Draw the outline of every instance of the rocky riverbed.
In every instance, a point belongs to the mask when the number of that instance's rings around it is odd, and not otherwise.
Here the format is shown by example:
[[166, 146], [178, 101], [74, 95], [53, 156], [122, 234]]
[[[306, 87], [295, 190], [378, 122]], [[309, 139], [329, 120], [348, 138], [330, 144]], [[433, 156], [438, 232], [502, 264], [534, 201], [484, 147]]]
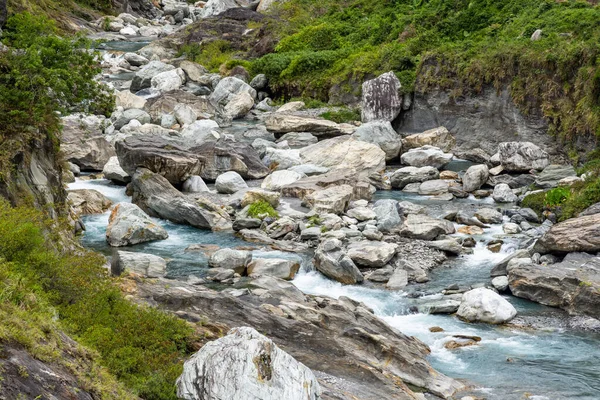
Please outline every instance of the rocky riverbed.
[[[104, 45], [102, 78], [115, 90], [118, 106], [111, 117], [73, 115], [64, 117], [63, 152], [70, 165], [69, 196], [84, 246], [106, 254], [114, 274], [125, 274], [124, 287], [134, 301], [160, 306], [192, 322], [209, 321], [223, 329], [250, 326], [279, 346], [272, 357], [282, 357], [293, 382], [310, 382], [312, 398], [360, 399], [486, 398], [497, 399], [600, 398], [597, 364], [600, 322], [599, 217], [594, 208], [579, 218], [557, 223], [555, 215], [541, 215], [517, 204], [532, 190], [545, 190], [585, 179], [534, 143], [514, 141], [466, 149], [459, 146], [466, 141], [442, 126], [416, 134], [398, 132], [391, 126], [407, 103], [398, 93], [399, 82], [393, 73], [363, 83], [362, 122], [337, 123], [320, 118], [320, 111], [307, 109], [302, 101], [275, 106], [264, 74], [251, 78], [243, 68], [235, 68], [228, 77], [209, 72], [202, 66], [180, 58], [160, 40], [139, 48], [135, 44], [173, 32], [212, 10], [173, 2], [163, 16], [144, 21], [122, 15], [110, 22], [130, 45]], [[260, 348], [273, 346], [249, 330], [236, 330], [227, 340], [257, 340]], [[313, 371], [314, 377], [287, 358], [287, 353]], [[187, 368], [184, 379], [195, 379]], [[196, 363], [208, 362], [198, 354]]]

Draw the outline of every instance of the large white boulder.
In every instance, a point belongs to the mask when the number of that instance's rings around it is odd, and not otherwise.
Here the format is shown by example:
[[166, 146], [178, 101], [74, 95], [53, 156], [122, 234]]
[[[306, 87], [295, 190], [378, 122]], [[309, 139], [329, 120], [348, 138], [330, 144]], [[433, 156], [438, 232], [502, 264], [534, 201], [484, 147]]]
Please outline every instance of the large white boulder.
[[106, 233], [106, 238], [109, 245], [115, 247], [131, 245], [145, 242], [164, 239], [168, 238], [168, 233], [164, 228], [157, 224], [140, 208], [136, 205], [131, 203], [119, 203], [114, 208], [110, 215]]
[[398, 157], [402, 146], [402, 142], [400, 137], [393, 128], [390, 122], [386, 121], [372, 121], [361, 125], [354, 133], [352, 136], [357, 139], [365, 142], [372, 143], [380, 147], [385, 152], [387, 161], [392, 160]]
[[156, 89], [162, 92], [167, 92], [175, 90], [180, 88], [184, 84], [186, 79], [185, 74], [181, 68], [176, 68], [178, 69], [163, 72], [158, 74], [151, 79], [151, 86]]
[[236, 172], [232, 171], [227, 172], [222, 174], [217, 177], [215, 183], [216, 190], [220, 193], [227, 194], [233, 194], [239, 190], [247, 188], [248, 186], [242, 177]]
[[536, 145], [530, 142], [504, 142], [499, 144], [499, 150], [500, 162], [504, 169], [507, 171], [517, 172], [522, 171], [524, 172], [533, 169], [538, 170], [542, 170], [550, 164], [548, 153], [542, 150]]
[[419, 148], [409, 150], [409, 151], [401, 155], [401, 163], [405, 165], [416, 167], [422, 167], [431, 166], [439, 169], [452, 160], [453, 154], [449, 153], [445, 153], [436, 147], [427, 145]]
[[304, 175], [294, 171], [286, 170], [281, 170], [279, 171], [275, 171], [266, 177], [262, 183], [260, 188], [271, 190], [279, 190], [285, 186], [293, 183], [304, 177]]
[[457, 313], [462, 319], [472, 322], [484, 322], [494, 324], [503, 324], [513, 319], [517, 313], [516, 309], [506, 300], [501, 296], [492, 290], [485, 288], [478, 288], [469, 291], [463, 294], [462, 301]]
[[224, 399], [247, 400], [319, 400], [321, 393], [318, 382], [311, 370], [282, 350], [269, 339], [250, 327], [239, 327], [229, 331], [227, 336], [206, 344], [184, 364], [184, 369], [176, 384], [178, 397], [185, 400], [211, 400]]

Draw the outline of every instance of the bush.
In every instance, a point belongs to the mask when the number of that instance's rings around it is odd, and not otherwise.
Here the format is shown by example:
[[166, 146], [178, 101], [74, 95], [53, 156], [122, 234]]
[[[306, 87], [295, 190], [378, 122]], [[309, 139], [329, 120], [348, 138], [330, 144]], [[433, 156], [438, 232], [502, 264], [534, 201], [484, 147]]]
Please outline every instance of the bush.
[[565, 187], [559, 187], [549, 190], [545, 195], [544, 205], [547, 207], [555, 207], [560, 205], [566, 201], [571, 196], [571, 192], [569, 188]]
[[263, 219], [266, 217], [278, 218], [279, 216], [276, 210], [267, 202], [263, 200], [258, 200], [250, 205], [248, 209], [248, 215], [252, 218], [258, 218]]
[[528, 195], [524, 197], [520, 205], [525, 208], [530, 208], [535, 211], [538, 215], [542, 215], [543, 211], [544, 211], [546, 194], [545, 192], [539, 192], [533, 193]]
[[337, 123], [341, 123], [357, 121], [361, 121], [361, 115], [359, 110], [355, 109], [350, 109], [345, 108], [335, 111], [328, 111], [320, 115], [322, 118], [333, 121]]
[[[185, 322], [153, 308], [137, 306], [124, 298], [120, 291], [108, 277], [103, 257], [95, 253], [82, 251], [64, 251], [58, 254], [53, 247], [54, 235], [58, 235], [36, 210], [24, 207], [12, 208], [3, 199], [0, 203], [0, 235], [3, 239], [0, 243], [0, 276], [19, 276], [20, 293], [12, 292], [8, 299], [26, 306], [34, 297], [43, 299], [37, 302], [54, 307], [58, 313], [60, 327], [83, 344], [97, 351], [100, 356], [99, 362], [104, 366], [136, 394], [146, 399], [176, 399], [174, 383], [182, 368], [182, 359], [191, 352], [192, 330]], [[6, 300], [6, 291], [0, 290], [0, 295]]]

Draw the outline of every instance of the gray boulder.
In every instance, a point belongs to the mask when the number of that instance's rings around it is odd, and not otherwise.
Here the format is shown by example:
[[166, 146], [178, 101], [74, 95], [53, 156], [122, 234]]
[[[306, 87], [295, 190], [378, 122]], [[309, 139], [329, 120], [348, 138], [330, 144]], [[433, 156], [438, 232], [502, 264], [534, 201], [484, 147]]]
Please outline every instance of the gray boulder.
[[513, 192], [509, 185], [502, 183], [495, 186], [492, 194], [492, 198], [499, 203], [507, 203], [516, 202], [518, 198]]
[[206, 344], [184, 364], [183, 372], [176, 382], [178, 397], [185, 400], [211, 399], [262, 400], [278, 400], [282, 399], [299, 400], [319, 400], [321, 393], [320, 386], [312, 371], [285, 352], [269, 339], [250, 327], [241, 327], [230, 330], [227, 336]]
[[300, 173], [288, 170], [283, 170], [279, 171], [275, 171], [266, 177], [260, 186], [264, 189], [273, 190], [279, 190], [285, 186], [293, 183], [303, 178], [305, 176]]
[[117, 112], [112, 116], [113, 120], [113, 125], [116, 130], [119, 130], [132, 121], [135, 120], [142, 124], [150, 123], [151, 119], [150, 115], [146, 111], [142, 110], [133, 108], [121, 112]]
[[390, 122], [396, 119], [402, 110], [402, 97], [400, 93], [401, 85], [400, 81], [393, 72], [387, 72], [374, 79], [366, 81], [362, 85], [361, 116], [363, 122], [380, 121], [386, 121]]
[[511, 320], [516, 316], [517, 311], [510, 303], [495, 292], [486, 288], [477, 288], [464, 293], [457, 315], [461, 318], [470, 322], [483, 322], [493, 324], [502, 324]]
[[61, 122], [63, 126], [60, 148], [66, 160], [71, 162], [78, 166], [83, 170], [90, 170], [101, 171], [110, 158], [115, 155], [115, 150], [103, 135], [103, 127], [105, 120], [101, 117], [76, 114], [62, 118]]
[[538, 170], [542, 170], [549, 165], [549, 155], [534, 144], [530, 142], [503, 142], [499, 144], [499, 152], [501, 164], [506, 171], [516, 172], [523, 171], [528, 171], [532, 169]]
[[358, 242], [354, 242], [349, 245], [347, 251], [347, 255], [351, 258], [354, 263], [361, 266], [371, 268], [380, 268], [386, 265], [393, 257], [396, 253], [397, 245], [390, 243], [374, 241], [362, 241]]
[[409, 214], [403, 224], [401, 233], [403, 236], [415, 239], [429, 240], [433, 240], [440, 235], [455, 233], [455, 227], [450, 221], [433, 218], [422, 214]]
[[119, 251], [114, 252], [111, 264], [111, 270], [114, 275], [119, 275], [124, 272], [133, 272], [148, 278], [156, 278], [163, 277], [166, 272], [167, 263], [164, 259], [156, 255], [137, 252]]
[[452, 154], [442, 152], [439, 148], [431, 146], [425, 146], [411, 150], [401, 155], [401, 164], [417, 167], [421, 167], [430, 166], [438, 169], [450, 162], [453, 156]]
[[456, 143], [455, 139], [445, 127], [439, 127], [437, 128], [431, 129], [424, 132], [410, 135], [403, 139], [403, 149], [406, 150], [413, 149], [428, 145], [440, 148], [442, 151], [447, 152], [451, 151], [454, 147]]
[[93, 189], [79, 189], [77, 190], [69, 190], [68, 192], [67, 199], [73, 210], [77, 215], [82, 215], [101, 214], [108, 210], [112, 204], [112, 201], [98, 191]]
[[363, 276], [350, 257], [346, 255], [341, 242], [337, 239], [326, 239], [320, 244], [315, 253], [314, 264], [317, 270], [332, 279], [344, 284], [355, 284], [363, 281]]
[[111, 213], [106, 231], [106, 239], [110, 246], [116, 247], [125, 246], [157, 240], [162, 240], [168, 238], [168, 234], [166, 230], [156, 223], [141, 209], [137, 205], [129, 203], [120, 203], [116, 205]]
[[449, 187], [447, 180], [438, 179], [432, 180], [421, 183], [418, 189], [418, 193], [421, 195], [438, 195], [448, 193]]
[[377, 201], [374, 206], [373, 209], [377, 217], [377, 227], [379, 231], [386, 233], [393, 233], [399, 231], [402, 226], [402, 219], [399, 210], [398, 202], [390, 199], [383, 199]]
[[539, 174], [535, 181], [536, 186], [546, 189], [556, 187], [562, 179], [569, 177], [576, 177], [577, 175], [573, 167], [571, 166], [553, 165], [549, 165]]
[[291, 149], [296, 149], [305, 147], [314, 144], [318, 142], [318, 138], [310, 133], [308, 132], [290, 132], [285, 134], [276, 141], [279, 143], [285, 141]]
[[547, 233], [540, 238], [535, 245], [534, 250], [542, 254], [553, 252], [559, 253], [574, 252], [596, 252], [600, 251], [600, 214], [593, 214], [569, 219], [552, 226]]
[[328, 137], [352, 134], [354, 130], [353, 126], [345, 124], [340, 124], [324, 119], [276, 112], [269, 115], [265, 120], [265, 124], [268, 130], [277, 134], [283, 134], [291, 132], [308, 132], [317, 137]]
[[482, 185], [486, 183], [489, 177], [489, 170], [486, 164], [481, 164], [469, 167], [462, 178], [463, 186], [463, 190], [467, 192], [472, 192], [481, 188]]
[[435, 168], [430, 166], [420, 167], [421, 168], [409, 166], [410, 167], [404, 167], [394, 171], [390, 178], [391, 184], [393, 188], [402, 189], [407, 185], [411, 183], [419, 183], [431, 180], [439, 179], [439, 171]]
[[105, 178], [110, 180], [118, 184], [128, 184], [131, 180], [131, 176], [120, 167], [119, 161], [117, 156], [113, 156], [108, 160], [103, 169], [103, 173]]
[[474, 215], [478, 220], [484, 223], [489, 223], [498, 224], [502, 222], [502, 213], [494, 209], [490, 208], [482, 208], [477, 211]]
[[397, 158], [402, 147], [402, 143], [400, 137], [393, 128], [390, 122], [386, 121], [374, 121], [365, 123], [358, 127], [352, 136], [356, 139], [365, 142], [372, 143], [380, 147], [385, 152], [387, 161]]
[[240, 94], [244, 93], [250, 97], [253, 102], [256, 97], [256, 90], [242, 80], [235, 77], [226, 77], [219, 81], [212, 94], [209, 96], [209, 100], [214, 107], [218, 109], [223, 109]]
[[201, 177], [196, 175], [192, 175], [184, 181], [182, 188], [183, 192], [191, 193], [208, 192], [209, 189]]
[[143, 66], [140, 70], [136, 72], [133, 78], [130, 89], [134, 93], [143, 89], [151, 87], [152, 78], [159, 74], [163, 72], [174, 70], [176, 68], [172, 65], [166, 64], [160, 61], [152, 61], [147, 64]]
[[151, 87], [159, 91], [164, 92], [168, 92], [173, 91], [178, 89], [185, 84], [186, 77], [184, 71], [180, 68], [176, 69], [162, 72], [152, 77], [151, 82]]
[[265, 275], [287, 280], [292, 280], [300, 268], [300, 262], [287, 259], [275, 258], [258, 258], [260, 259], [255, 259], [250, 262], [247, 268], [247, 273], [250, 277], [254, 275], [259, 276]]
[[238, 173], [233, 171], [229, 171], [220, 175], [216, 178], [215, 185], [216, 189], [219, 193], [228, 194], [232, 194], [240, 190], [248, 187], [248, 186], [242, 177]]
[[240, 274], [244, 274], [248, 265], [249, 265], [252, 260], [252, 253], [249, 251], [239, 250], [228, 248], [224, 248], [218, 250], [210, 256], [208, 263], [211, 268], [216, 268], [231, 269]]

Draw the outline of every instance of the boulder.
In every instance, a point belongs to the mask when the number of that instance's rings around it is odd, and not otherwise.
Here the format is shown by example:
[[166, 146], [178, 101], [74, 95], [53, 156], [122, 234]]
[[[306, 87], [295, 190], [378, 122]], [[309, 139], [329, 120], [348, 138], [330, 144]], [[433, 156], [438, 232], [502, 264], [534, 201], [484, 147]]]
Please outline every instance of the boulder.
[[292, 101], [294, 102], [289, 102], [283, 105], [277, 109], [277, 112], [282, 113], [291, 113], [302, 110], [305, 106], [305, 103], [302, 101]]
[[[235, 77], [228, 77], [221, 79], [208, 99], [215, 108], [219, 109], [223, 109], [240, 94], [244, 93], [250, 97], [253, 102], [256, 97], [256, 90], [242, 80]], [[235, 101], [239, 101], [239, 99]]]
[[401, 162], [403, 165], [407, 165], [415, 167], [421, 167], [430, 166], [438, 169], [450, 162], [453, 156], [452, 154], [442, 152], [439, 148], [431, 146], [423, 146], [418, 148], [409, 150], [409, 151], [401, 155]]
[[193, 82], [200, 83], [204, 83], [203, 78], [209, 71], [201, 65], [191, 61], [185, 60], [179, 63], [179, 67], [184, 71], [188, 79]]
[[457, 312], [458, 317], [470, 322], [483, 322], [493, 324], [502, 324], [510, 321], [516, 316], [517, 312], [515, 308], [506, 300], [501, 296], [492, 290], [485, 288], [477, 288], [464, 293], [462, 299], [461, 304]]
[[140, 67], [149, 63], [150, 62], [147, 58], [142, 56], [135, 53], [125, 53], [123, 56], [125, 60], [126, 61], [132, 66]]
[[105, 178], [110, 180], [118, 184], [128, 184], [131, 180], [131, 176], [120, 167], [119, 161], [117, 156], [113, 156], [108, 160], [103, 169], [103, 174]]
[[185, 195], [174, 188], [167, 179], [144, 168], [140, 168], [132, 178], [132, 188], [133, 194], [132, 201], [152, 216], [158, 217], [182, 224], [187, 224], [201, 229], [226, 230], [231, 228], [231, 220], [223, 205], [217, 203], [205, 193], [198, 193]]
[[77, 215], [82, 215], [101, 214], [108, 210], [112, 204], [112, 201], [96, 190], [92, 189], [80, 189], [76, 190], [72, 190], [68, 191], [67, 200]]
[[250, 277], [254, 275], [260, 276], [264, 275], [271, 276], [281, 279], [288, 280], [292, 280], [300, 268], [300, 263], [296, 261], [286, 259], [274, 258], [261, 258], [257, 259], [253, 259], [249, 264], [247, 268], [247, 273]]
[[499, 203], [507, 203], [516, 202], [518, 198], [513, 192], [509, 185], [504, 183], [502, 183], [495, 186], [492, 194], [492, 198]]
[[353, 133], [354, 129], [351, 125], [343, 124], [339, 124], [325, 119], [302, 116], [276, 112], [271, 114], [265, 118], [265, 125], [269, 131], [278, 134], [283, 134], [291, 132], [308, 132], [317, 137], [328, 137], [344, 135], [349, 135]]
[[600, 319], [600, 257], [585, 253], [569, 253], [562, 262], [556, 263], [549, 266], [532, 263], [531, 261], [520, 263], [511, 263], [508, 267], [508, 281], [510, 289], [513, 295], [546, 305], [561, 308], [573, 314], [584, 314]]
[[132, 272], [148, 278], [156, 278], [163, 277], [166, 272], [167, 263], [164, 259], [156, 255], [137, 252], [119, 251], [113, 252], [113, 256], [111, 264], [111, 270], [114, 275], [119, 275], [124, 272]]
[[424, 146], [433, 146], [439, 148], [444, 152], [450, 152], [454, 147], [456, 143], [455, 139], [445, 127], [439, 127], [420, 133], [413, 134], [406, 137], [402, 140], [404, 150], [415, 149]]
[[309, 194], [304, 197], [304, 202], [310, 206], [316, 213], [328, 213], [341, 214], [347, 209], [353, 194], [353, 188], [349, 185], [341, 185], [339, 186], [333, 186], [325, 189], [317, 190]]
[[402, 110], [402, 97], [400, 93], [401, 83], [394, 73], [390, 71], [375, 78], [367, 81], [362, 84], [361, 115], [362, 122], [381, 121], [386, 121], [390, 122], [396, 119]]
[[260, 186], [264, 189], [273, 190], [281, 190], [281, 188], [285, 186], [293, 183], [304, 177], [303, 175], [297, 172], [286, 170], [280, 171], [275, 171], [266, 177]]
[[265, 201], [270, 204], [273, 208], [277, 208], [279, 205], [281, 194], [277, 192], [253, 188], [246, 191], [243, 196], [241, 202], [241, 206], [245, 207], [255, 202], [260, 200]]
[[123, 112], [117, 111], [110, 117], [113, 119], [113, 127], [117, 130], [121, 130], [127, 125], [131, 126], [132, 123], [136, 123], [138, 125], [146, 124], [151, 122], [151, 117], [146, 111], [132, 108], [124, 111]]
[[474, 215], [478, 220], [484, 223], [490, 223], [497, 224], [501, 223], [503, 219], [502, 217], [502, 213], [494, 209], [490, 208], [482, 208], [477, 211]]
[[408, 272], [405, 270], [400, 268], [396, 268], [393, 273], [387, 282], [385, 286], [387, 289], [394, 290], [398, 290], [403, 288], [408, 285]]
[[505, 171], [515, 172], [528, 171], [532, 169], [538, 170], [542, 170], [549, 165], [549, 155], [534, 144], [530, 142], [503, 142], [499, 144], [499, 152], [501, 164]]
[[438, 170], [436, 168], [429, 166], [421, 167], [419, 168], [410, 166], [401, 168], [393, 172], [390, 178], [391, 184], [393, 188], [402, 189], [407, 185], [411, 183], [418, 183], [438, 179], [440, 175]]
[[463, 190], [467, 192], [472, 192], [481, 188], [482, 185], [486, 183], [489, 177], [489, 171], [487, 165], [483, 164], [478, 165], [474, 165], [468, 168], [462, 178], [463, 186]]
[[261, 179], [268, 175], [269, 169], [262, 162], [256, 151], [249, 144], [241, 142], [236, 142], [226, 137], [214, 142], [208, 142], [192, 148], [189, 150], [204, 159], [204, 167], [199, 175], [204, 179], [210, 180], [214, 180], [221, 174], [230, 171], [236, 172], [245, 179]]
[[182, 104], [188, 105], [198, 117], [205, 118], [212, 118], [216, 113], [215, 108], [205, 96], [196, 96], [188, 92], [181, 90], [175, 90], [167, 93], [162, 93], [156, 97], [151, 98], [147, 100], [144, 110], [149, 113], [153, 121], [159, 121], [164, 114], [173, 114], [176, 107], [178, 107]]
[[[262, 161], [264, 165], [268, 166], [272, 169], [281, 170], [285, 170], [295, 166], [301, 165], [303, 162], [300, 156], [300, 151], [295, 149], [282, 149], [272, 148], [266, 147], [264, 153]], [[253, 144], [253, 148], [256, 144], [256, 140]]]
[[409, 238], [427, 240], [433, 240], [440, 235], [455, 233], [455, 227], [450, 221], [433, 218], [422, 214], [409, 214], [402, 225], [401, 235]]
[[315, 252], [314, 264], [316, 269], [326, 276], [343, 284], [354, 284], [362, 282], [364, 278], [362, 274], [352, 260], [343, 249], [341, 241], [337, 239], [325, 239], [319, 246]]
[[119, 163], [125, 172], [131, 176], [133, 176], [138, 168], [145, 168], [164, 177], [173, 184], [180, 184], [192, 175], [199, 175], [203, 169], [203, 163], [201, 158], [189, 151], [179, 142], [175, 140], [159, 136], [132, 136], [116, 143], [116, 147]]
[[438, 180], [434, 180], [426, 181], [420, 184], [418, 191], [419, 195], [438, 195], [448, 193], [449, 186], [447, 180], [436, 179]]
[[318, 142], [318, 138], [308, 132], [289, 132], [280, 137], [277, 141], [278, 143], [283, 142], [287, 142], [288, 146], [293, 149], [297, 149], [305, 147], [314, 144]]
[[258, 91], [261, 90], [266, 89], [268, 86], [268, 79], [266, 75], [264, 74], [258, 74], [253, 78], [249, 84], [251, 87]]
[[116, 107], [123, 107], [124, 110], [135, 109], [143, 109], [146, 103], [146, 99], [140, 96], [135, 95], [128, 90], [124, 90], [116, 93], [115, 99], [116, 103]]
[[296, 232], [298, 229], [298, 224], [295, 220], [288, 216], [283, 216], [273, 222], [265, 228], [265, 232], [270, 238], [274, 239], [278, 239], [282, 238], [288, 234]]
[[347, 250], [347, 254], [355, 264], [369, 268], [380, 268], [386, 265], [396, 253], [397, 245], [390, 243], [374, 241], [360, 241], [358, 242], [354, 242], [349, 245]]
[[350, 209], [346, 213], [346, 215], [351, 218], [355, 219], [358, 221], [365, 221], [374, 220], [377, 218], [377, 214], [371, 209], [367, 207], [363, 206], [357, 206], [359, 207], [354, 207]]
[[104, 118], [91, 115], [74, 114], [62, 118], [61, 122], [63, 126], [60, 148], [65, 160], [72, 162], [83, 170], [88, 170], [101, 171], [110, 158], [115, 155], [115, 151], [111, 144], [107, 141], [103, 135], [103, 126], [105, 123]]
[[536, 242], [534, 249], [536, 252], [543, 253], [590, 252], [596, 252], [600, 251], [600, 213], [569, 219], [554, 225]]
[[177, 121], [181, 126], [192, 124], [196, 121], [198, 117], [195, 111], [189, 105], [185, 104], [180, 104], [175, 107], [173, 115]]
[[191, 193], [208, 192], [209, 189], [201, 177], [196, 175], [193, 175], [184, 181], [182, 188], [183, 192]]
[[386, 233], [394, 233], [400, 230], [402, 226], [402, 218], [399, 212], [398, 202], [390, 199], [383, 199], [378, 201], [374, 204], [373, 211], [375, 212], [377, 221], [377, 227], [379, 231]]
[[306, 163], [329, 168], [330, 170], [341, 169], [347, 171], [354, 171], [355, 173], [368, 176], [372, 174], [382, 172], [385, 168], [385, 154], [378, 146], [357, 140], [351, 137], [338, 137], [320, 141], [319, 143], [304, 148], [300, 150], [300, 156], [302, 163]]
[[179, 136], [186, 140], [184, 141], [190, 144], [201, 145], [209, 141], [217, 141], [221, 136], [219, 133], [219, 126], [217, 122], [209, 119], [203, 120], [196, 120], [185, 126], [180, 132]]
[[226, 117], [232, 119], [236, 119], [243, 118], [254, 106], [254, 98], [249, 93], [245, 92], [241, 92], [232, 97], [229, 101], [225, 106], [223, 110]]
[[208, 0], [204, 6], [201, 10], [200, 16], [203, 18], [208, 18], [217, 16], [223, 13], [228, 10], [238, 8], [243, 6], [245, 2], [238, 0]]
[[161, 73], [177, 69], [173, 65], [167, 64], [160, 61], [151, 61], [136, 72], [131, 83], [130, 90], [135, 93], [143, 89], [151, 87], [151, 82], [154, 77]]
[[492, 279], [491, 283], [494, 288], [500, 292], [505, 292], [508, 288], [509, 284], [508, 277], [506, 276], [499, 276]]
[[113, 209], [111, 213], [106, 231], [106, 239], [110, 246], [116, 247], [125, 246], [157, 240], [162, 240], [168, 238], [168, 234], [166, 230], [156, 223], [141, 209], [137, 205], [129, 203], [119, 203]]
[[554, 165], [549, 165], [539, 174], [535, 181], [535, 185], [541, 188], [545, 189], [550, 188], [557, 187], [562, 179], [572, 177], [576, 177], [577, 175], [574, 168], [572, 166]]
[[247, 188], [248, 186], [242, 177], [238, 173], [233, 171], [229, 171], [220, 175], [216, 178], [215, 185], [217, 192], [225, 194], [232, 194], [240, 190]]
[[356, 139], [365, 142], [372, 143], [380, 147], [385, 152], [387, 161], [397, 158], [402, 147], [402, 143], [400, 137], [393, 128], [390, 122], [386, 121], [373, 121], [371, 122], [365, 123], [358, 127], [352, 136]]
[[228, 248], [224, 248], [218, 250], [210, 256], [208, 263], [211, 268], [231, 269], [240, 274], [244, 274], [248, 266], [252, 260], [252, 253], [249, 251], [239, 250]]
[[286, 399], [319, 400], [321, 393], [320, 386], [312, 371], [285, 352], [269, 339], [250, 327], [241, 327], [230, 330], [227, 336], [205, 344], [198, 352], [185, 362], [182, 375], [176, 381], [178, 397], [185, 400], [212, 399], [248, 399], [275, 400]]
[[181, 68], [176, 69], [162, 72], [152, 77], [151, 82], [151, 87], [159, 91], [163, 92], [167, 92], [179, 89], [185, 82], [185, 74]]

